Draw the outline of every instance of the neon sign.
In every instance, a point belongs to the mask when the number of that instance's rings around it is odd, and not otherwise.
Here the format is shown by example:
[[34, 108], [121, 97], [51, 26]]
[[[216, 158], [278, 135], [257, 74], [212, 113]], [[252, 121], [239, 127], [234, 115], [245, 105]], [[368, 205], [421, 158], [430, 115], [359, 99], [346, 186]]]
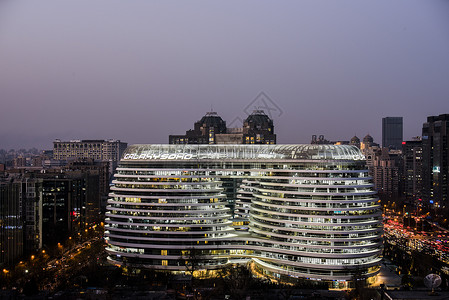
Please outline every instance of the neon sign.
[[194, 158], [194, 154], [184, 153], [174, 153], [170, 154], [166, 153], [162, 154], [154, 154], [146, 152], [147, 153], [136, 154], [138, 153], [126, 154], [124, 157], [125, 160], [132, 159], [130, 160], [147, 159], [153, 159], [158, 160], [156, 159], [165, 160], [186, 160]]

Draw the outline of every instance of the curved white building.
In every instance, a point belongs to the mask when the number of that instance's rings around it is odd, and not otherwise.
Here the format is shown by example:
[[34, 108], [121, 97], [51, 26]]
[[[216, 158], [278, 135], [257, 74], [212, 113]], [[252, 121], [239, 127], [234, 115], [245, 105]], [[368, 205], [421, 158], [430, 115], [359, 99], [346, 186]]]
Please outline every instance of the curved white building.
[[165, 270], [184, 271], [194, 259], [201, 269], [216, 269], [230, 263], [252, 260], [257, 272], [282, 280], [294, 277], [330, 281], [335, 286], [340, 282], [350, 281], [354, 274], [362, 272], [369, 278], [379, 271], [382, 232], [380, 207], [362, 155], [358, 148], [352, 146], [310, 145], [133, 145], [126, 150], [118, 167], [108, 205], [106, 235], [109, 259], [112, 263]]

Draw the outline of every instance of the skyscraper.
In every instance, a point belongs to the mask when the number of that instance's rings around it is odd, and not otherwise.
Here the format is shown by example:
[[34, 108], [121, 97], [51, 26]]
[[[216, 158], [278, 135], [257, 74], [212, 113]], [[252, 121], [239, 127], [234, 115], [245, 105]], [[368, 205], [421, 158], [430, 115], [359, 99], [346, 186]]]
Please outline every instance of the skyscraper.
[[404, 141], [403, 144], [402, 156], [403, 158], [403, 178], [402, 182], [403, 186], [402, 188], [406, 202], [412, 204], [416, 204], [421, 197], [422, 187], [422, 139], [415, 139], [411, 141]]
[[423, 197], [424, 203], [436, 208], [449, 208], [449, 194], [448, 196], [449, 183], [449, 114], [444, 114], [437, 116], [429, 116], [426, 123], [423, 124], [422, 134], [423, 160]]
[[386, 117], [382, 119], [382, 147], [399, 150], [402, 149], [403, 131], [403, 117]]

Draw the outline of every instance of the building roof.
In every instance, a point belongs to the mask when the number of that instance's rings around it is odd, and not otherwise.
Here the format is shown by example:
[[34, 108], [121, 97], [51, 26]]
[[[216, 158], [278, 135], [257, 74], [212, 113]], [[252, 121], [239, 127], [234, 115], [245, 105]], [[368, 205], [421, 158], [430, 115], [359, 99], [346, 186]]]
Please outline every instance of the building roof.
[[263, 160], [359, 160], [364, 160], [365, 157], [357, 147], [349, 145], [320, 145], [316, 144], [312, 145], [307, 144], [299, 145], [204, 145], [184, 144], [180, 145], [154, 144], [136, 144], [128, 147], [125, 151], [122, 157], [122, 161], [137, 160], [141, 161], [152, 160], [209, 160], [213, 159], [228, 160], [250, 160], [254, 159]]
[[215, 112], [207, 112], [205, 116], [204, 115], [200, 121], [201, 125], [205, 124], [208, 127], [219, 127], [225, 125], [225, 121]]
[[244, 122], [247, 123], [254, 123], [259, 124], [268, 123], [272, 123], [273, 121], [267, 116], [263, 110], [254, 110], [252, 114], [247, 117]]
[[371, 135], [367, 134], [363, 139], [363, 142], [366, 143], [373, 143], [374, 141]]

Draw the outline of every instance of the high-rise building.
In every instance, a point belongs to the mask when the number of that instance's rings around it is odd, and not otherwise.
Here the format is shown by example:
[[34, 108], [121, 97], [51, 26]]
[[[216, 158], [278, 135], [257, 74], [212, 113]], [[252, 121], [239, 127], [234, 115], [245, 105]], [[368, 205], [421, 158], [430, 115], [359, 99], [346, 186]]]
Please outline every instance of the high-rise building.
[[360, 140], [357, 136], [353, 136], [355, 137], [351, 138], [350, 143], [350, 145], [353, 145], [359, 148], [360, 148]]
[[438, 116], [429, 116], [426, 123], [423, 124], [422, 135], [423, 167], [423, 197], [424, 203], [434, 208], [438, 208], [449, 209], [449, 122], [449, 114], [443, 114]]
[[0, 200], [0, 249], [9, 249], [2, 259], [10, 263], [22, 255], [28, 255], [43, 247], [49, 247], [65, 240], [68, 236], [79, 232], [83, 234], [85, 229], [95, 222], [100, 221], [100, 180], [108, 171], [106, 166], [76, 166], [76, 163], [64, 167], [49, 169], [37, 169], [33, 167], [7, 170], [0, 180], [1, 191]]
[[17, 259], [23, 255], [23, 217], [20, 198], [20, 186], [10, 180], [0, 182], [0, 266], [13, 266]]
[[377, 148], [380, 146], [376, 143], [374, 143], [374, 140], [372, 136], [368, 134], [363, 138], [363, 139], [361, 143], [360, 144], [360, 148], [362, 151], [363, 152], [369, 149], [375, 147], [373, 148]]
[[226, 133], [226, 122], [215, 112], [208, 112], [200, 120], [194, 123], [194, 130], [187, 130], [185, 135], [169, 135], [169, 144], [216, 144], [216, 135]]
[[[251, 263], [256, 272], [284, 282], [298, 278], [329, 282], [330, 286], [344, 288], [357, 274], [369, 279], [379, 272], [381, 248], [382, 219], [377, 197], [362, 154], [356, 146], [344, 145], [132, 145], [126, 150], [115, 175], [108, 205], [105, 233], [109, 261], [114, 264], [178, 272], [187, 270], [186, 265], [191, 258], [196, 260], [197, 272], [216, 269], [235, 263]], [[237, 192], [236, 219], [227, 206], [229, 197], [222, 186], [226, 183]]]
[[276, 134], [274, 134], [274, 128], [273, 121], [265, 114], [263, 110], [254, 110], [253, 113], [246, 118], [243, 124], [243, 137], [242, 144], [276, 144]]
[[[375, 187], [381, 200], [386, 201], [395, 202], [399, 200], [401, 195], [400, 184], [402, 173], [402, 168], [401, 151], [395, 150], [390, 150], [387, 148], [373, 150], [372, 164], [370, 167], [370, 174], [372, 174]], [[367, 151], [368, 154], [371, 151]]]
[[422, 160], [423, 156], [422, 147], [422, 140], [417, 138], [417, 139], [410, 141], [404, 141], [402, 146], [403, 166], [404, 169], [402, 179], [403, 190], [405, 201], [409, 204], [417, 205], [422, 196], [421, 197], [422, 187]]
[[382, 147], [386, 148], [399, 150], [402, 149], [403, 133], [403, 117], [383, 117], [382, 120]]
[[54, 143], [53, 158], [56, 160], [63, 160], [67, 161], [71, 160], [88, 159], [92, 159], [96, 161], [109, 162], [110, 174], [113, 174], [123, 152], [127, 148], [127, 143], [116, 140], [75, 140], [67, 141], [55, 140]]
[[273, 121], [265, 114], [263, 110], [256, 110], [243, 121], [243, 128], [226, 128], [226, 122], [215, 112], [209, 112], [199, 121], [195, 122], [193, 130], [188, 130], [185, 135], [169, 135], [169, 144], [276, 144], [276, 134], [274, 134], [274, 128]]

